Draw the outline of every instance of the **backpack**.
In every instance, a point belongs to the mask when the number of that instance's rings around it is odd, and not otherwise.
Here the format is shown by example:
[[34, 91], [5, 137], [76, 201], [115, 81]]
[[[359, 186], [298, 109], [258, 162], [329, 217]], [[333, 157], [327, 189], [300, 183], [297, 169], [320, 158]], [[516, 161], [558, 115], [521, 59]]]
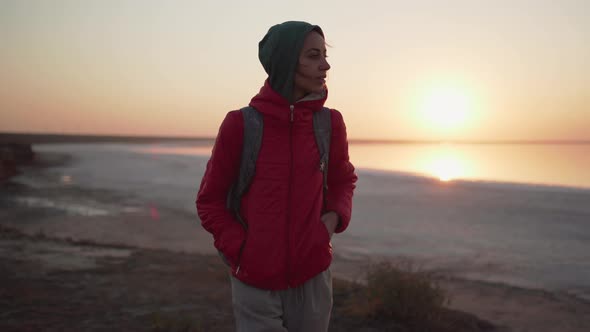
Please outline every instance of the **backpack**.
[[[230, 188], [227, 199], [227, 208], [232, 212], [243, 227], [247, 229], [247, 224], [240, 215], [240, 211], [241, 198], [247, 191], [255, 173], [256, 162], [262, 141], [263, 129], [263, 115], [254, 108], [250, 106], [241, 109], [244, 121], [244, 136], [243, 140], [241, 161], [239, 171], [238, 179]], [[313, 125], [316, 142], [320, 156], [320, 170], [323, 174], [324, 207], [326, 203], [326, 194], [328, 189], [327, 182], [331, 133], [331, 114], [330, 109], [323, 107], [321, 111], [314, 112], [313, 117]]]

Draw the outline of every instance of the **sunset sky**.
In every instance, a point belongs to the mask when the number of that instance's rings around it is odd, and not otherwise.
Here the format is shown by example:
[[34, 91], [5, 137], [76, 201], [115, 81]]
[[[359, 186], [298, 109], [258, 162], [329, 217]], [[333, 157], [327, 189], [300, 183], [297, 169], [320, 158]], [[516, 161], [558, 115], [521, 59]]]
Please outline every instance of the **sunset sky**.
[[530, 140], [535, 139], [590, 140], [590, 0], [440, 1], [145, 1], [50, 1], [0, 0], [0, 132], [109, 134], [171, 136], [214, 136], [226, 112], [246, 105], [267, 78], [257, 58], [257, 44], [271, 25], [288, 20], [304, 20], [321, 26], [326, 34], [330, 64], [328, 106], [342, 111], [347, 123], [350, 139], [421, 139]]

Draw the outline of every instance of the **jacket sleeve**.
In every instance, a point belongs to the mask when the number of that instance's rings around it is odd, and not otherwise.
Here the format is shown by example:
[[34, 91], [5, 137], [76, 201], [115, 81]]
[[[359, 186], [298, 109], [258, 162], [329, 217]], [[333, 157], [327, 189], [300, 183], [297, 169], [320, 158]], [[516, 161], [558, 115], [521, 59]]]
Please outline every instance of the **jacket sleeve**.
[[241, 155], [243, 136], [243, 117], [240, 111], [232, 111], [227, 114], [221, 125], [209, 160], [196, 198], [196, 207], [203, 227], [214, 236], [214, 246], [221, 252], [233, 269], [238, 264], [239, 254], [246, 235], [245, 230], [226, 207], [227, 194], [230, 187], [236, 180], [238, 176]]
[[326, 210], [336, 212], [339, 217], [339, 222], [335, 231], [338, 233], [342, 232], [348, 227], [351, 217], [352, 201], [353, 193], [357, 179], [354, 167], [349, 160], [348, 145], [346, 127], [341, 113], [333, 109], [331, 114], [332, 130], [328, 171], [328, 187], [326, 203]]

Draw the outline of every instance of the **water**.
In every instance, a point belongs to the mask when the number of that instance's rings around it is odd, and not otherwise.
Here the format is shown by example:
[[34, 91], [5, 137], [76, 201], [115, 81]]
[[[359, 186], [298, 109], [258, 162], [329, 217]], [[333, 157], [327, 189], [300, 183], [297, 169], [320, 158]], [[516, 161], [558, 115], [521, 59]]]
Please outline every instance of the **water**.
[[[334, 238], [335, 254], [354, 259], [382, 257], [410, 257], [429, 267], [439, 269], [463, 277], [566, 292], [590, 299], [590, 193], [588, 175], [589, 146], [451, 146], [406, 145], [402, 146], [351, 146], [352, 161], [359, 167], [359, 180], [354, 199], [353, 219], [348, 230]], [[211, 146], [117, 144], [38, 145], [37, 151], [70, 153], [76, 162], [65, 166], [48, 170], [68, 184], [112, 190], [139, 197], [143, 200], [180, 210], [196, 216], [194, 201]], [[436, 175], [418, 167], [420, 160], [430, 160], [427, 155], [451, 150], [467, 164], [470, 172]], [[427, 173], [427, 178], [402, 172]], [[513, 172], [498, 171], [508, 169], [509, 164]]]
[[[449, 181], [461, 179], [475, 181], [494, 181], [529, 184], [550, 185], [586, 188], [590, 189], [590, 144], [437, 144], [384, 144], [351, 144], [349, 148], [351, 159], [357, 168], [409, 173], [438, 179], [442, 181]], [[155, 154], [179, 154], [209, 156], [212, 146], [178, 146], [162, 145], [147, 148], [137, 147], [137, 151]]]

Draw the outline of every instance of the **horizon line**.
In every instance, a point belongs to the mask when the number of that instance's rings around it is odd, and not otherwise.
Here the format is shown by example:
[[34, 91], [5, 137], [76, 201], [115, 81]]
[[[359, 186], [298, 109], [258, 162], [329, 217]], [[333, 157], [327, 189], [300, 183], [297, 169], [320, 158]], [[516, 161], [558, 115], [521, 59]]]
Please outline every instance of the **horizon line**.
[[[160, 136], [138, 135], [106, 134], [82, 134], [40, 133], [32, 133], [0, 132], [0, 143], [26, 143], [30, 144], [39, 143], [64, 143], [119, 142], [117, 141], [144, 143], [158, 141], [214, 141], [216, 137], [198, 136]], [[348, 138], [349, 144], [590, 144], [590, 139], [383, 139], [361, 138]]]

